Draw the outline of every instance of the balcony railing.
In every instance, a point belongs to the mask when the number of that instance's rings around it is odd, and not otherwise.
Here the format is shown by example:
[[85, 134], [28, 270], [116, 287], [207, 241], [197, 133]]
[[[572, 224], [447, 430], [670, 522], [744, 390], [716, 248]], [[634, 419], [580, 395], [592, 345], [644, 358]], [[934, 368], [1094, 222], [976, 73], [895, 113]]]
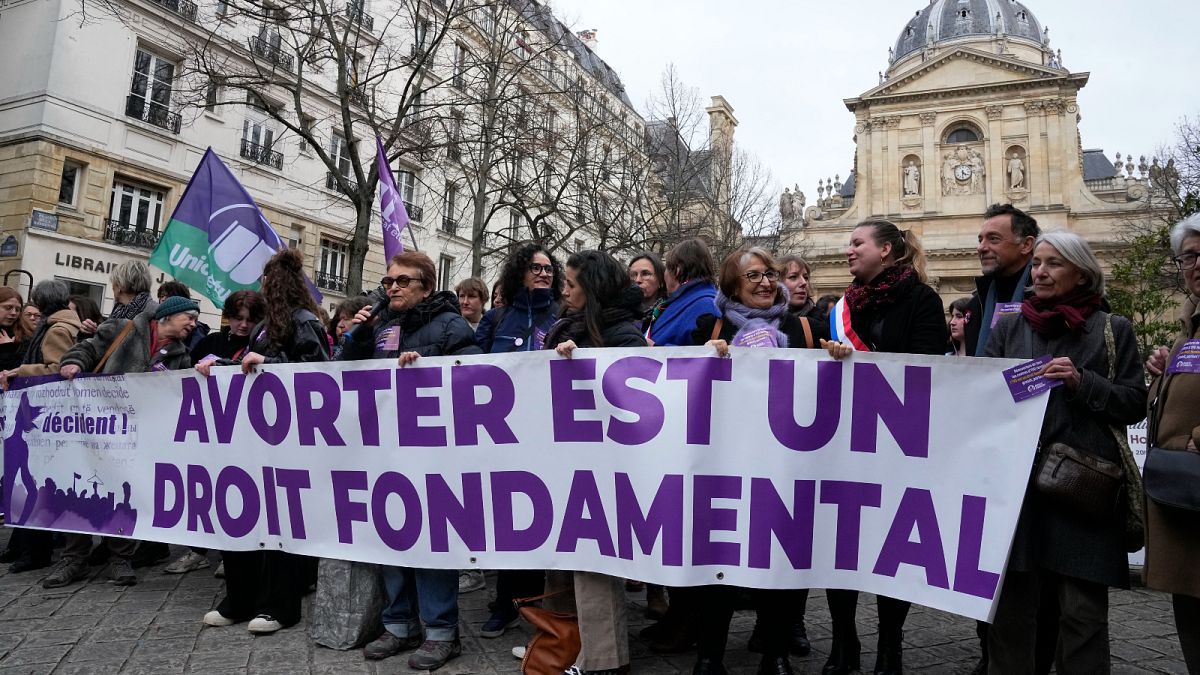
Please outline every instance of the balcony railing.
[[172, 112], [163, 105], [147, 101], [144, 97], [131, 93], [127, 98], [126, 115], [131, 117], [177, 134], [181, 131], [181, 115]]
[[316, 271], [314, 275], [314, 283], [320, 289], [343, 293], [346, 291], [347, 283], [347, 277], [334, 275], [320, 271]]
[[349, 101], [365, 108], [370, 106], [370, 99], [365, 87], [361, 86], [348, 87], [347, 92], [347, 97]]
[[189, 0], [153, 0], [151, 1], [173, 12], [190, 21], [195, 22], [197, 13], [197, 5]]
[[366, 12], [365, 7], [365, 3], [361, 0], [348, 3], [345, 8], [345, 17], [368, 31], [373, 31], [373, 16]]
[[283, 156], [281, 152], [273, 151], [270, 146], [265, 146], [254, 143], [246, 139], [242, 139], [241, 143], [240, 154], [241, 157], [252, 161], [257, 164], [273, 167], [278, 170], [282, 169]]
[[[326, 184], [325, 185], [327, 189], [337, 192], [341, 192], [338, 182], [338, 176], [331, 172], [327, 172]], [[349, 184], [351, 193], [356, 193], [358, 190], [358, 186], [357, 182], [346, 177], [341, 177]]]
[[282, 51], [280, 47], [271, 43], [272, 42], [260, 36], [256, 37], [251, 40], [251, 49], [254, 55], [266, 60], [274, 64], [281, 69], [290, 72], [292, 71], [294, 60], [293, 56]]
[[446, 233], [452, 235], [457, 235], [458, 225], [457, 220], [447, 216], [443, 216], [441, 230]]
[[151, 250], [156, 246], [161, 235], [160, 231], [136, 227], [136, 225], [115, 220], [107, 220], [103, 237], [104, 241], [122, 246], [126, 246]]
[[423, 214], [423, 208], [409, 202], [405, 201], [404, 204], [406, 212], [408, 215], [411, 222], [421, 222]]

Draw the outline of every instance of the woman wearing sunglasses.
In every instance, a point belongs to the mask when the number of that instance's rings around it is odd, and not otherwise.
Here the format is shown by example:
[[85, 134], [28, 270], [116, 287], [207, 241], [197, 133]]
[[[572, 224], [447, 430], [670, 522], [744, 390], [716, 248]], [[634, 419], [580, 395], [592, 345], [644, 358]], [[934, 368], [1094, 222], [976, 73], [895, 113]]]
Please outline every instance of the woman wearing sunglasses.
[[[401, 366], [410, 364], [421, 356], [442, 356], [480, 353], [469, 325], [460, 312], [456, 293], [436, 290], [436, 271], [433, 261], [423, 252], [406, 251], [392, 258], [382, 282], [390, 303], [377, 317], [371, 318], [371, 307], [365, 307], [353, 318], [353, 340], [346, 341], [340, 360], [397, 359]], [[415, 670], [435, 670], [462, 653], [458, 632], [458, 572], [454, 570], [419, 569], [393, 566], [381, 566], [387, 597], [382, 616], [385, 631], [363, 649], [366, 659], [379, 660], [407, 651], [415, 650], [407, 663]]]

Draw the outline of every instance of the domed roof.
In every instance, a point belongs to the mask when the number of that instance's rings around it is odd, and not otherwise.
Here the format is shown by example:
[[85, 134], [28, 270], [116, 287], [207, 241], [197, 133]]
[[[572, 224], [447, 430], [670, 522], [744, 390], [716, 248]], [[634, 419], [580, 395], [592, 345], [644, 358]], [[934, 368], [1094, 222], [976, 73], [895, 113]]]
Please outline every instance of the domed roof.
[[1043, 28], [1033, 14], [1024, 4], [1015, 0], [933, 0], [930, 4], [916, 13], [901, 32], [895, 47], [893, 60], [897, 61], [929, 44], [975, 36], [992, 36], [1002, 32], [1011, 38], [1025, 39], [1041, 45], [1043, 41]]

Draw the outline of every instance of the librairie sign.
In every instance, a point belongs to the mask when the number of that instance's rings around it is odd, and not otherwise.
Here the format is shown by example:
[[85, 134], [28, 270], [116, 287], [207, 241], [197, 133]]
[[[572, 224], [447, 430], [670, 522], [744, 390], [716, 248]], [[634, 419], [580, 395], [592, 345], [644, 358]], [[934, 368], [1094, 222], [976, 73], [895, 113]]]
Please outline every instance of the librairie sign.
[[986, 620], [991, 615], [1023, 497], [1046, 397], [1013, 403], [1001, 372], [1016, 361], [860, 354], [839, 363], [814, 350], [736, 349], [724, 360], [703, 348], [581, 350], [569, 361], [551, 353], [423, 359], [403, 370], [390, 361], [277, 366], [249, 376], [221, 367], [208, 379], [192, 371], [55, 381], [4, 395], [6, 484], [12, 491], [8, 524], [139, 538], [228, 550], [270, 548], [320, 556], [418, 567], [580, 569], [672, 585], [724, 583], [763, 588], [858, 588]]

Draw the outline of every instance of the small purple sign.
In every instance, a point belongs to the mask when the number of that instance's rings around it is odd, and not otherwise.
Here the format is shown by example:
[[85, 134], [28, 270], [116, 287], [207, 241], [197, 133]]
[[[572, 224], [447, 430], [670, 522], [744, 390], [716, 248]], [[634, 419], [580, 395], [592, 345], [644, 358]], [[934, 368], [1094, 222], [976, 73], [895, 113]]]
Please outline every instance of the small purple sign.
[[1003, 316], [1007, 315], [1020, 314], [1022, 303], [1017, 302], [1011, 303], [1000, 303], [996, 304], [990, 327], [995, 328], [999, 320]]
[[1184, 373], [1193, 374], [1200, 373], [1200, 339], [1193, 339], [1185, 342], [1175, 355], [1168, 369], [1168, 374], [1177, 374]]
[[1051, 355], [1046, 355], [1033, 361], [1016, 366], [1002, 372], [1015, 402], [1020, 402], [1047, 393], [1052, 389], [1063, 384], [1062, 380], [1046, 378], [1044, 374], [1046, 367], [1054, 357]]
[[779, 346], [773, 331], [765, 328], [759, 328], [740, 333], [736, 336], [732, 344], [739, 347], [750, 347], [754, 348], [765, 347], [773, 348]]
[[376, 352], [389, 352], [398, 350], [401, 342], [401, 329], [397, 326], [392, 326], [382, 331], [376, 342]]

